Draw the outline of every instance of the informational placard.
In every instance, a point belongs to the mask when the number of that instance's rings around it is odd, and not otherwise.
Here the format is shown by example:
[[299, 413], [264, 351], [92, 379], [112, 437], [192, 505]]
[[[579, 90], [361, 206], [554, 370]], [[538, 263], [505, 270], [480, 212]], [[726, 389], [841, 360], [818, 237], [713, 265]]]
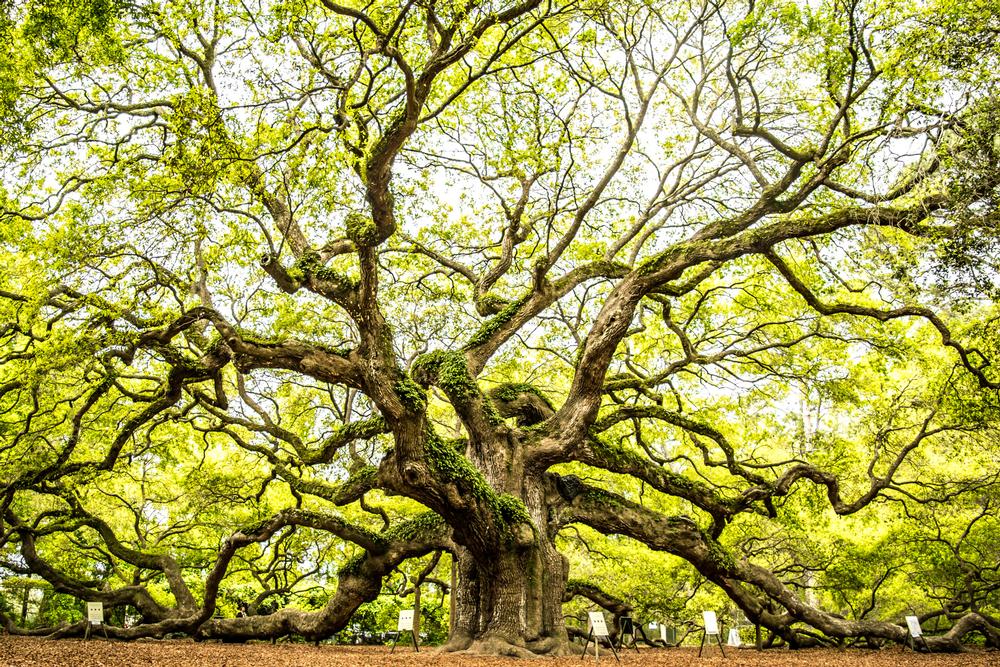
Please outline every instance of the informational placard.
[[94, 625], [102, 625], [104, 622], [104, 617], [103, 602], [87, 602], [87, 618], [88, 622]]
[[919, 620], [917, 616], [906, 616], [905, 618], [911, 637], [918, 638], [922, 636], [922, 629]]
[[742, 642], [741, 637], [739, 631], [735, 628], [730, 628], [728, 635], [728, 645], [734, 647], [738, 647], [742, 646]]
[[602, 612], [596, 611], [588, 613], [590, 632], [596, 637], [609, 637], [609, 633], [607, 628], [606, 621]]
[[398, 626], [397, 628], [399, 632], [406, 631], [413, 632], [414, 610], [410, 609], [408, 610], [401, 610], [399, 615]]
[[714, 611], [703, 611], [703, 617], [705, 632], [707, 634], [714, 635], [718, 635], [720, 634], [716, 612]]

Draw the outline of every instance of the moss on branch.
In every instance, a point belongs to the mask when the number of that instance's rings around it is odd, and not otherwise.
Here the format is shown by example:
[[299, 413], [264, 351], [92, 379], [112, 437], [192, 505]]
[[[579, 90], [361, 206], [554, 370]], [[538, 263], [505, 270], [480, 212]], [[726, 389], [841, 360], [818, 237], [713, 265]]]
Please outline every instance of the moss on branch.
[[488, 423], [496, 425], [502, 423], [502, 418], [491, 401], [484, 397], [475, 379], [470, 373], [464, 353], [459, 351], [436, 350], [421, 356], [414, 361], [411, 371], [412, 378], [420, 385], [426, 387], [432, 385], [439, 386], [459, 412], [472, 407], [479, 401], [482, 412]]
[[384, 538], [391, 542], [408, 542], [416, 539], [439, 528], [445, 524], [444, 520], [437, 514], [433, 512], [425, 512], [405, 521], [384, 533]]
[[428, 429], [424, 447], [429, 465], [435, 474], [441, 481], [457, 485], [462, 493], [470, 495], [482, 505], [487, 506], [503, 538], [509, 541], [513, 536], [512, 527], [522, 523], [534, 527], [523, 501], [511, 495], [496, 493], [479, 470], [463, 455], [447, 442], [440, 438], [432, 429]]
[[530, 294], [522, 298], [512, 302], [504, 308], [496, 315], [483, 324], [466, 344], [463, 349], [468, 351], [485, 343], [495, 334], [513, 319], [530, 298]]
[[435, 385], [441, 388], [453, 403], [466, 403], [480, 392], [469, 372], [464, 355], [460, 352], [455, 352], [440, 350], [436, 350], [421, 356], [414, 361], [411, 371], [411, 375], [415, 381], [423, 386]]
[[353, 212], [346, 215], [345, 225], [347, 237], [359, 247], [370, 247], [376, 245], [379, 241], [379, 237], [377, 228], [373, 220], [369, 217], [361, 213]]
[[337, 573], [342, 576], [358, 575], [368, 556], [366, 552], [363, 551], [351, 557], [341, 565]]
[[688, 249], [689, 244], [682, 243], [674, 246], [649, 258], [640, 264], [637, 268], [637, 273], [643, 276], [647, 276], [657, 272], [665, 266], [685, 253]]
[[398, 397], [411, 412], [420, 413], [426, 409], [427, 401], [426, 391], [409, 376], [401, 373], [394, 383], [393, 387]]
[[303, 283], [311, 278], [335, 284], [343, 290], [351, 290], [357, 287], [356, 280], [329, 267], [325, 264], [319, 254], [315, 252], [305, 252], [288, 271], [288, 275], [293, 279]]

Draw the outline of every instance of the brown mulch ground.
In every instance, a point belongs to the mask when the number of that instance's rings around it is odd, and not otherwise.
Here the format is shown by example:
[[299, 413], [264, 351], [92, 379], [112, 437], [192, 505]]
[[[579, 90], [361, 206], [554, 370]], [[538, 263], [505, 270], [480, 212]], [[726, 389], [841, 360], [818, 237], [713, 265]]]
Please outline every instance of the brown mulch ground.
[[[415, 655], [410, 648], [401, 647], [391, 656], [388, 648], [326, 645], [315, 647], [311, 645], [282, 643], [275, 645], [259, 643], [245, 645], [178, 641], [145, 641], [126, 643], [102, 640], [53, 640], [0, 636], [0, 666], [140, 667], [425, 667], [507, 667], [537, 663], [508, 659], [436, 654], [428, 648]], [[622, 667], [704, 667], [725, 665], [729, 667], [970, 667], [1000, 667], [1000, 652], [973, 652], [954, 655], [925, 655], [898, 648], [880, 651], [858, 650], [774, 650], [759, 653], [751, 649], [727, 649], [728, 659], [723, 659], [715, 648], [707, 657], [697, 658], [697, 648], [627, 651], [622, 656]], [[552, 667], [589, 667], [594, 664], [593, 656], [583, 660], [576, 658], [545, 659], [541, 662]], [[613, 655], [601, 653], [600, 665], [615, 666]]]

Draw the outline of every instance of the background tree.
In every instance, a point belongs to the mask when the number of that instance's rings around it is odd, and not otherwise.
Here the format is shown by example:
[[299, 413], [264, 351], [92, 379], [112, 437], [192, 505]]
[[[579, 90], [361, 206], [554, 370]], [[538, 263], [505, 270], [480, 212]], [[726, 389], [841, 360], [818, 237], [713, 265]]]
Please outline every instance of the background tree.
[[[891, 516], [933, 515], [941, 530], [907, 519], [912, 541], [947, 556], [924, 581], [949, 599], [949, 630], [931, 646], [952, 649], [971, 630], [998, 644], [995, 591], [986, 548], [996, 484], [996, 250], [997, 128], [995, 14], [978, 4], [822, 3], [606, 2], [191, 2], [73, 3], [37, 0], [6, 10], [0, 79], [4, 274], [0, 285], [1, 543], [7, 570], [44, 577], [57, 592], [137, 609], [140, 624], [113, 632], [125, 638], [179, 632], [228, 639], [331, 636], [408, 560], [447, 551], [457, 578], [448, 648], [518, 655], [564, 651], [563, 603], [574, 564], [561, 552], [575, 536], [616, 535], [680, 558], [727, 595], [744, 615], [792, 646], [857, 637], [905, 641], [898, 607], [876, 615], [881, 590], [926, 561], [847, 550], [855, 571], [841, 570], [843, 537]], [[257, 612], [268, 598], [289, 601], [275, 613], [213, 619], [227, 575], [250, 584]], [[315, 612], [290, 601], [336, 576], [336, 592]], [[947, 592], [934, 578], [952, 566], [961, 570], [965, 586]]]

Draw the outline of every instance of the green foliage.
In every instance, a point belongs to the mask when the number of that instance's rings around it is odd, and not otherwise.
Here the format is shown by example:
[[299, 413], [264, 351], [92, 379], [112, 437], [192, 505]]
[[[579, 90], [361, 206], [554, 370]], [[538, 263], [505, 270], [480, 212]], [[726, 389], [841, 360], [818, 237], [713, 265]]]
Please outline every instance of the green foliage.
[[[315, 609], [335, 594], [336, 576], [369, 574], [354, 536], [374, 550], [403, 541], [478, 524], [501, 555], [531, 527], [536, 544], [556, 536], [574, 577], [599, 584], [651, 617], [687, 621], [700, 604], [723, 609], [723, 594], [690, 566], [642, 545], [665, 547], [643, 525], [702, 527], [712, 576], [739, 576], [744, 562], [765, 567], [817, 609], [886, 621], [939, 602], [998, 615], [997, 553], [998, 313], [998, 33], [996, 0], [730, 3], [632, 2], [542, 3], [515, 17], [518, 3], [373, 2], [348, 8], [296, 0], [267, 3], [29, 0], [0, 8], [0, 482], [5, 510], [36, 532], [39, 557], [88, 591], [142, 587], [170, 612], [189, 589], [197, 605], [222, 546], [238, 531], [263, 531], [280, 512], [294, 508], [336, 518], [344, 533], [291, 525], [239, 549], [221, 586], [219, 613], [230, 616], [261, 595], [266, 605]], [[570, 523], [573, 499], [551, 497], [547, 473], [575, 475], [608, 534]], [[49, 585], [38, 624], [78, 620], [82, 607]], [[402, 602], [381, 597], [358, 612], [358, 631], [385, 630]], [[495, 406], [520, 399], [538, 414], [510, 426]], [[128, 550], [175, 560], [182, 580], [138, 562]], [[425, 608], [427, 629], [438, 639], [446, 626], [443, 605]], [[720, 501], [713, 517], [685, 498], [702, 491]], [[21, 542], [0, 545], [0, 562], [22, 564]], [[410, 581], [420, 565], [410, 558], [385, 579]], [[424, 488], [406, 482], [409, 463], [431, 473]], [[87, 513], [107, 524], [120, 546], [83, 523]], [[601, 432], [592, 425], [619, 410], [637, 410]], [[255, 349], [232, 353], [232, 332]], [[779, 489], [792, 470], [809, 474]]]
[[79, 49], [82, 43], [107, 36], [127, 5], [121, 0], [96, 0], [85, 3], [80, 3], [63, 0], [31, 0], [24, 8], [25, 16], [23, 34], [27, 41], [53, 60], [65, 60]]

